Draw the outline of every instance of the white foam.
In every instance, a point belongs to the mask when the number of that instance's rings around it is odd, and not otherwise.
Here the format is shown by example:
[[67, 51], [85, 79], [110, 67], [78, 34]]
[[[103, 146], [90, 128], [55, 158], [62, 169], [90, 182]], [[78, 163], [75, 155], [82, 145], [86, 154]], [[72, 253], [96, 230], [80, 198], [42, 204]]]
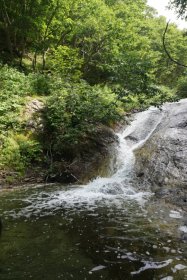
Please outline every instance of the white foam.
[[106, 267], [107, 266], [100, 265], [98, 266], [97, 266], [92, 269], [91, 269], [89, 273], [95, 272], [101, 270], [105, 269]]
[[149, 269], [159, 269], [167, 266], [172, 263], [172, 259], [167, 260], [162, 262], [154, 262], [146, 261], [144, 262], [144, 266], [139, 269], [138, 271], [132, 272], [131, 271], [131, 275], [133, 275], [140, 274], [140, 273]]
[[182, 226], [178, 229], [181, 231], [185, 233], [187, 233], [187, 226]]
[[181, 213], [177, 211], [171, 210], [169, 216], [172, 218], [179, 219], [183, 218], [182, 217]]

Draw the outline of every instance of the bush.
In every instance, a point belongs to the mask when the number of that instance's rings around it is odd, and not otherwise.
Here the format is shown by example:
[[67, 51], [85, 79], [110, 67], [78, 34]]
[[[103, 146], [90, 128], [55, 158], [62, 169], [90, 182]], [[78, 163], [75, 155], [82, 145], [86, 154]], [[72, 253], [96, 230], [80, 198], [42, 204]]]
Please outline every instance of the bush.
[[15, 172], [20, 175], [23, 175], [27, 167], [32, 163], [39, 160], [41, 157], [41, 148], [38, 142], [30, 137], [24, 129], [23, 124], [23, 118], [21, 118], [21, 115], [25, 107], [24, 107], [27, 100], [27, 96], [43, 88], [43, 84], [37, 81], [43, 77], [41, 75], [37, 76], [33, 74], [26, 76], [25, 74], [5, 65], [6, 66], [0, 66], [0, 78], [1, 76], [0, 85], [0, 169], [10, 172]]
[[163, 104], [165, 102], [170, 102], [177, 101], [177, 97], [173, 90], [169, 89], [169, 88], [164, 86], [160, 86], [152, 84], [153, 85], [149, 85], [149, 89], [147, 93], [141, 93], [136, 94], [124, 89], [119, 86], [117, 86], [113, 87], [119, 99], [123, 104], [123, 108], [125, 112], [127, 112], [135, 109], [139, 110], [143, 110], [150, 106], [159, 106]]
[[53, 78], [46, 75], [40, 74], [29, 74], [28, 76], [21, 72], [6, 65], [4, 66], [0, 65], [0, 125], [0, 129], [1, 133], [6, 133], [7, 130], [12, 129], [16, 130], [20, 130], [21, 124], [20, 114], [24, 107], [26, 101], [26, 97], [39, 94], [40, 95], [48, 95], [53, 89], [53, 83], [56, 84]]
[[4, 99], [6, 99], [10, 97], [18, 95], [21, 96], [26, 96], [30, 90], [31, 90], [29, 81], [24, 73], [22, 73], [17, 70], [6, 65], [2, 66], [1, 64], [0, 66], [0, 75], [1, 79], [0, 82], [0, 86], [1, 100], [2, 98], [2, 94], [4, 97]]
[[30, 93], [40, 95], [49, 95], [51, 91], [52, 81], [51, 76], [44, 74], [39, 73], [35, 73], [33, 74], [29, 74], [28, 77], [28, 81], [30, 85]]
[[180, 98], [187, 98], [187, 78], [185, 77], [181, 78], [178, 82], [177, 89], [177, 94], [179, 97]]
[[149, 89], [149, 94], [141, 94], [138, 99], [140, 108], [144, 109], [150, 106], [159, 106], [163, 104], [165, 102], [172, 102], [177, 101], [177, 96], [173, 93], [175, 92], [167, 87], [163, 86], [151, 85]]
[[0, 130], [4, 133], [7, 129], [12, 128], [10, 129], [15, 128], [17, 127], [19, 123], [18, 116], [21, 109], [24, 103], [24, 98], [26, 95], [29, 87], [24, 74], [19, 72], [18, 71], [7, 66], [0, 66], [0, 78], [1, 76], [0, 85]]
[[60, 93], [56, 94], [55, 92], [48, 100], [47, 103], [46, 116], [45, 114], [46, 122], [46, 129], [50, 135], [53, 135], [54, 142], [57, 147], [62, 146], [62, 143], [67, 143], [70, 145], [78, 143], [87, 133], [92, 132], [98, 123], [109, 125], [113, 122], [115, 122], [120, 119], [120, 115], [121, 111], [120, 106], [122, 104], [117, 101], [117, 96], [107, 87], [94, 86], [92, 87], [87, 84], [82, 82], [81, 84], [67, 85], [62, 89]]
[[0, 165], [1, 169], [14, 171], [23, 174], [28, 166], [33, 162], [37, 160], [37, 162], [41, 153], [41, 148], [39, 144], [36, 140], [31, 139], [27, 136], [22, 134], [15, 134], [12, 132], [6, 137], [2, 137], [1, 135], [1, 142]]

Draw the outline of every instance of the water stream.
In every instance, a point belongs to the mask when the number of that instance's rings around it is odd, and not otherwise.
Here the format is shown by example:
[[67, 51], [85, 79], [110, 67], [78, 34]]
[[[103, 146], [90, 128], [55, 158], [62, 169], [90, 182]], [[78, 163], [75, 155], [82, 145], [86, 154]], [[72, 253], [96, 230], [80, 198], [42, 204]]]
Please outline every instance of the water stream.
[[5, 192], [0, 195], [0, 215], [3, 221], [3, 228], [0, 240], [0, 280], [25, 280], [29, 279], [40, 280], [73, 279], [80, 280], [103, 279], [110, 280], [121, 279], [125, 280], [134, 279], [149, 280], [153, 279], [172, 280], [187, 280], [187, 245], [183, 237], [187, 232], [187, 228], [184, 214], [182, 210], [174, 206], [168, 205], [163, 201], [157, 201], [151, 191], [135, 184], [133, 177], [133, 168], [135, 160], [134, 150], [139, 149], [157, 128], [161, 121], [163, 112], [156, 108], [151, 108], [144, 112], [136, 114], [131, 124], [118, 134], [119, 144], [116, 150], [116, 161], [113, 165], [113, 172], [109, 178], [97, 178], [86, 185], [78, 186], [37, 186], [31, 189], [26, 188], [10, 192]]

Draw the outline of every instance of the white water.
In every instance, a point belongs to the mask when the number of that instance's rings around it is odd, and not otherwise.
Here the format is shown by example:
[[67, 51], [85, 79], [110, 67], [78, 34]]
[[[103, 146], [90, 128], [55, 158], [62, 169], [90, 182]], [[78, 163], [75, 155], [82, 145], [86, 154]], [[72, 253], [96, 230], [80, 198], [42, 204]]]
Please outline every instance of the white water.
[[[132, 123], [128, 126], [121, 132], [117, 134], [119, 141], [119, 145], [117, 149], [117, 170], [110, 178], [99, 177], [87, 184], [77, 189], [71, 190], [67, 192], [62, 192], [60, 195], [60, 199], [68, 198], [69, 201], [78, 202], [91, 201], [105, 199], [110, 199], [112, 196], [112, 199], [122, 197], [125, 199], [134, 199], [140, 202], [143, 202], [145, 197], [149, 196], [151, 194], [147, 192], [139, 192], [133, 188], [131, 181], [134, 167], [135, 159], [134, 151], [139, 148], [148, 140], [151, 135], [155, 130], [161, 121], [162, 115], [158, 108], [151, 107], [149, 110], [136, 114]], [[126, 138], [135, 131], [140, 132], [136, 143], [129, 143]]]
[[[124, 130], [117, 134], [119, 140], [119, 144], [116, 150], [116, 164], [115, 168], [117, 171], [110, 177], [99, 177], [90, 182], [86, 185], [69, 187], [65, 190], [55, 191], [51, 193], [41, 193], [32, 195], [24, 201], [30, 205], [21, 210], [20, 215], [28, 216], [34, 213], [39, 215], [39, 212], [61, 208], [89, 208], [89, 209], [97, 207], [98, 203], [103, 204], [108, 206], [113, 205], [121, 207], [124, 201], [133, 201], [142, 206], [152, 194], [150, 191], [137, 190], [135, 187], [132, 179], [135, 160], [134, 151], [141, 147], [149, 138], [150, 136], [155, 130], [161, 121], [162, 115], [161, 111], [157, 108], [152, 107], [149, 110], [135, 114], [133, 120], [130, 125], [125, 128]], [[135, 140], [133, 137], [133, 141], [129, 140], [131, 135], [135, 135]]]

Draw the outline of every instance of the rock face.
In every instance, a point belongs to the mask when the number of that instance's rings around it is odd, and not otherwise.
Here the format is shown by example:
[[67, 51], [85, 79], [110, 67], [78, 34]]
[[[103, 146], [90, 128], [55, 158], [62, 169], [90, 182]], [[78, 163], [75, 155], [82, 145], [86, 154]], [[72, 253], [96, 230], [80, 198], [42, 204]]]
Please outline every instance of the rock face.
[[41, 131], [43, 128], [42, 111], [44, 108], [44, 103], [41, 101], [37, 99], [30, 99], [32, 100], [28, 100], [23, 115], [26, 125], [26, 129], [32, 131], [32, 132]]
[[142, 184], [151, 186], [159, 197], [164, 197], [167, 201], [175, 203], [183, 207], [187, 207], [187, 98], [177, 103], [170, 103], [163, 106], [160, 112], [161, 119], [159, 123], [148, 139], [141, 148], [135, 151], [136, 157], [135, 169], [136, 175]]
[[81, 144], [71, 147], [65, 147], [66, 153], [62, 159], [54, 159], [52, 171], [49, 175], [47, 179], [48, 182], [73, 183], [77, 182], [80, 183], [86, 183], [91, 179], [95, 178], [99, 176], [106, 176], [110, 174], [110, 163], [115, 160], [115, 148], [118, 142], [118, 139], [113, 130], [105, 126], [101, 125], [95, 128], [95, 133], [88, 135], [83, 139]]

